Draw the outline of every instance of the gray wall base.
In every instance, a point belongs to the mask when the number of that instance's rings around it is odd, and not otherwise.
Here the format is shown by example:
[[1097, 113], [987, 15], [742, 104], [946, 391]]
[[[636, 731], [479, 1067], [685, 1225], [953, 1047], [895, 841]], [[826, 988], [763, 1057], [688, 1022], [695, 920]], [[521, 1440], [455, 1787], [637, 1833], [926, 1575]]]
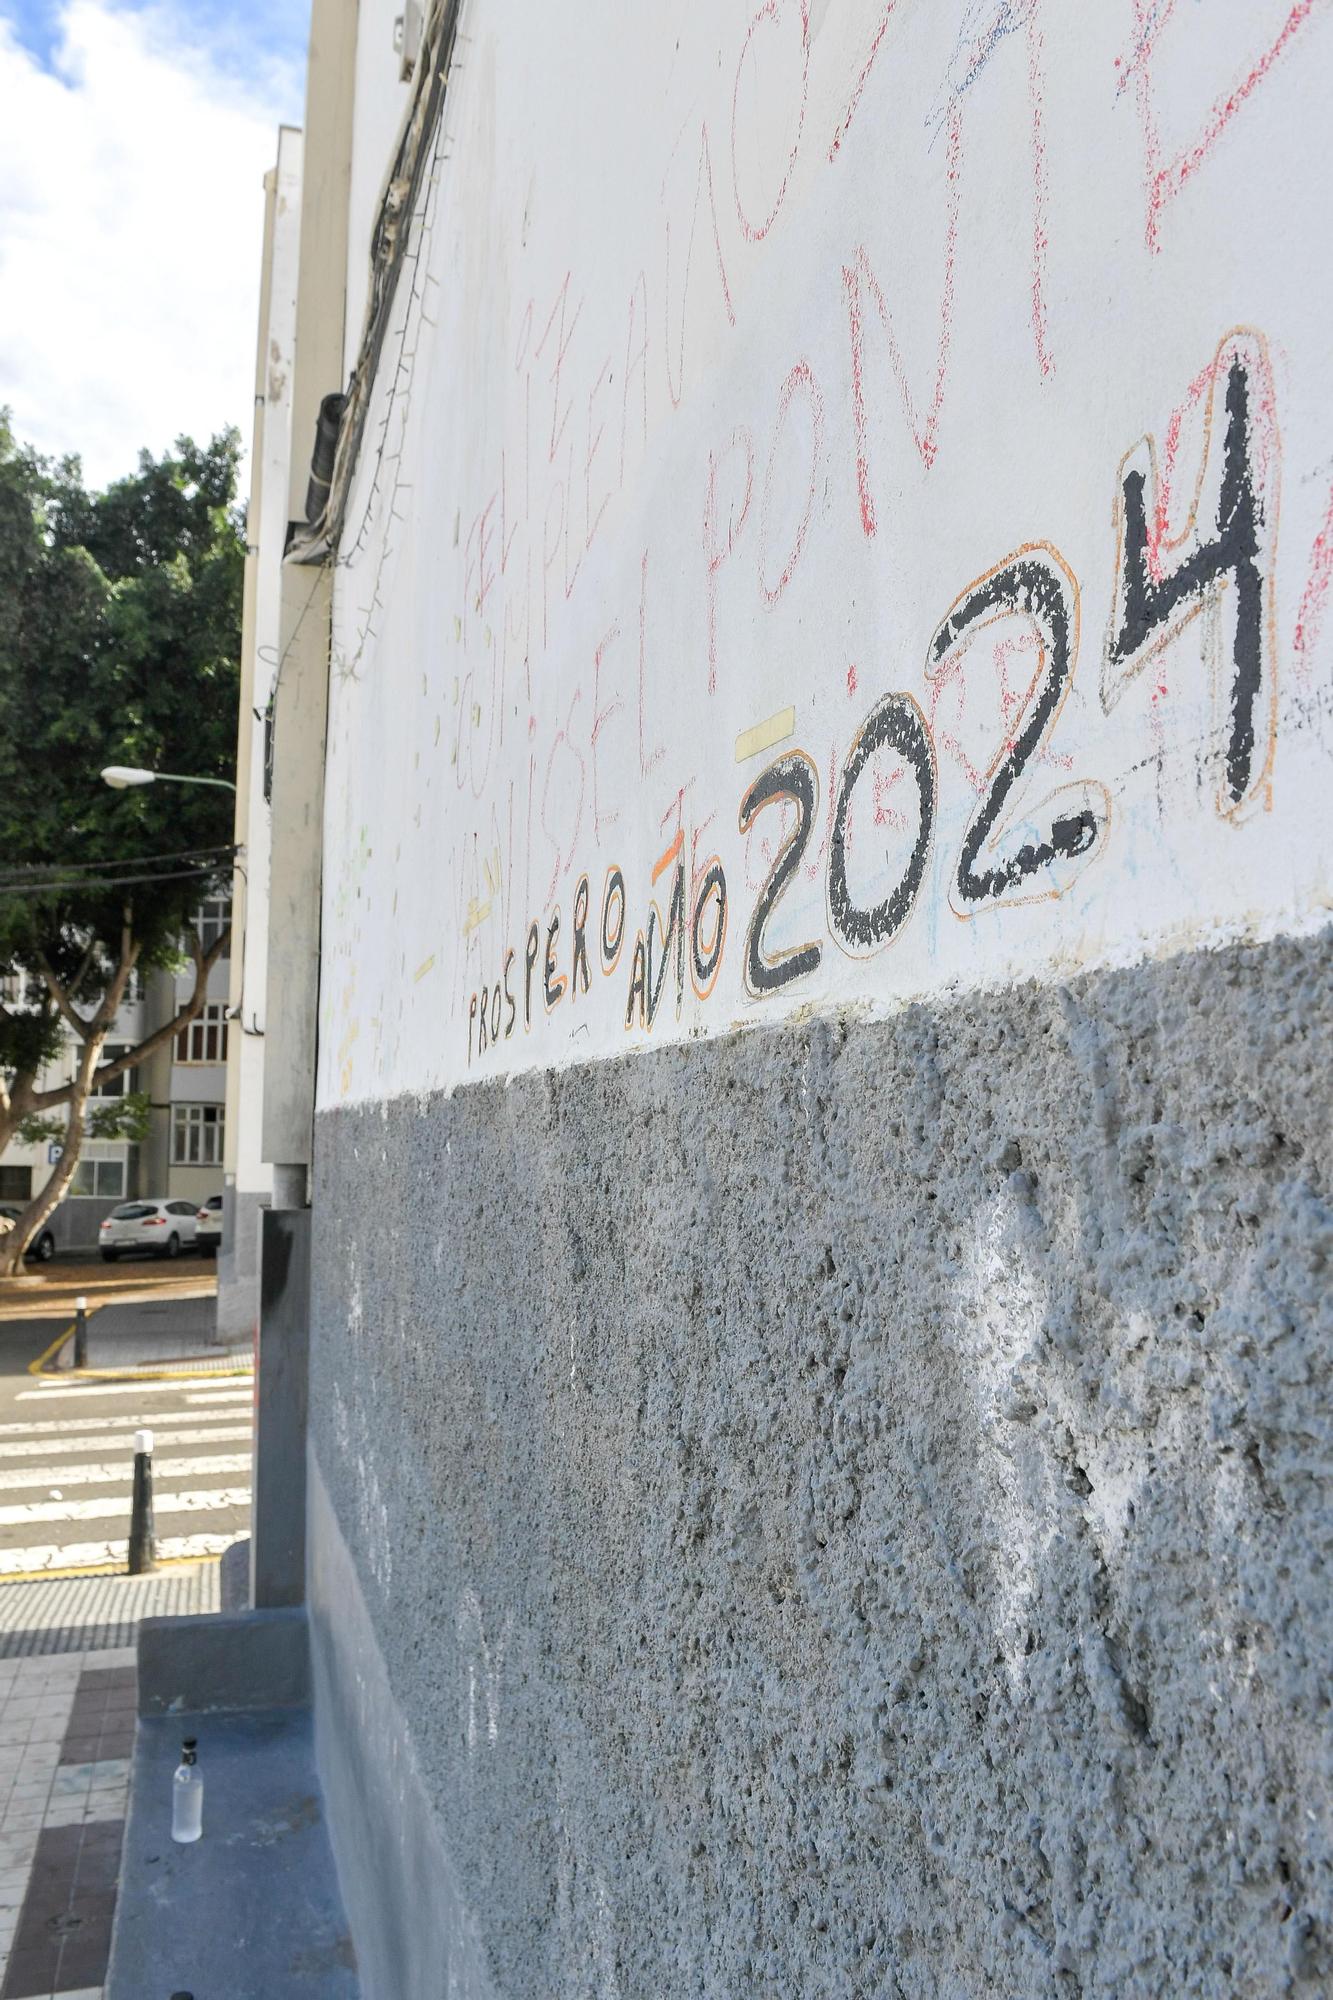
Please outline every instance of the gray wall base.
[[244, 1613], [251, 1609], [251, 1561], [250, 1536], [229, 1545], [219, 1558], [219, 1609], [225, 1613]]
[[404, 2000], [448, 1995], [448, 2000], [495, 2000], [477, 1924], [461, 1904], [452, 1867], [418, 1770], [410, 1739], [389, 1685], [351, 1558], [343, 1542], [314, 1459], [309, 1467], [309, 1589], [318, 1768], [328, 1811], [343, 1900], [353, 1932], [365, 2000]]
[[[101, 1221], [118, 1205], [118, 1199], [80, 1196], [67, 1198], [61, 1203], [48, 1223], [56, 1239], [57, 1254], [80, 1250], [94, 1250], [98, 1247]], [[50, 1169], [41, 1169], [44, 1175]]]
[[308, 1382], [311, 1211], [270, 1209], [262, 1215], [262, 1270], [260, 1331], [257, 1360], [257, 1408], [251, 1543], [251, 1600], [257, 1607], [295, 1605], [303, 1602], [305, 1575], [305, 1472]]
[[416, 1773], [447, 1844], [394, 1914], [420, 1946], [442, 1926], [427, 1891], [476, 1917], [495, 1988], [509, 2000], [905, 1996], [905, 2000], [1268, 2000], [1333, 1992], [1333, 1783], [1327, 1693], [1333, 1598], [1333, 959], [1327, 935], [980, 993], [876, 1023], [826, 1020], [321, 1115], [317, 1136], [313, 1445], [336, 1526], [319, 1529], [321, 1744], [342, 1854], [363, 1836], [362, 1882], [409, 1864], [375, 1860], [400, 1811], [421, 1825]]
[[219, 1338], [225, 1341], [245, 1336], [255, 1331], [260, 1313], [261, 1216], [271, 1203], [267, 1193], [260, 1194], [230, 1187], [224, 1191], [223, 1234], [218, 1256], [217, 1322]]
[[304, 1705], [310, 1701], [309, 1634], [303, 1609], [143, 1619], [139, 1627], [138, 1650], [139, 1713], [144, 1717], [177, 1711], [228, 1711], [265, 1710]]

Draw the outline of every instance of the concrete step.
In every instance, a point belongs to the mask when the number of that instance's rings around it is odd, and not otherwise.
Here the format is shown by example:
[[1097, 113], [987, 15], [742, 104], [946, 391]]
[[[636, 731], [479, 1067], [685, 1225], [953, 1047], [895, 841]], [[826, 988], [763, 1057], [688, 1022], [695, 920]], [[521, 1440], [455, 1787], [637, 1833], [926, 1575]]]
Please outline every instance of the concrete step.
[[[315, 1767], [312, 1721], [308, 1709], [287, 1708], [254, 1712], [140, 1715], [131, 1778], [131, 1794], [106, 2000], [140, 2000], [183, 1990], [201, 1996], [226, 1993], [233, 2000], [360, 2000], [354, 1950], [342, 1909]], [[171, 1839], [171, 1793], [183, 1737], [197, 1738], [200, 1770], [204, 1773], [203, 1836], [196, 1844], [180, 1846]]]

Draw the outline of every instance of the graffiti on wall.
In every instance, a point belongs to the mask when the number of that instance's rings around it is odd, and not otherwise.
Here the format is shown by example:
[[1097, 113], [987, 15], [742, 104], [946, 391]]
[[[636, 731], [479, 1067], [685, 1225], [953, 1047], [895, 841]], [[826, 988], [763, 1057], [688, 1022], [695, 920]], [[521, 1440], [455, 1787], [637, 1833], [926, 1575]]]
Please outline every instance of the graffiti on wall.
[[[1272, 167], [1312, 145], [1281, 97], [1333, 69], [1333, 4], [1218, 6], [1202, 45], [1195, 9], [1131, 0], [1075, 33], [1046, 0], [962, 0], [939, 10], [767, 0], [619, 41], [594, 7], [556, 99], [535, 89], [531, 24], [511, 5], [478, 22], [437, 152], [337, 584], [334, 643], [323, 1096], [367, 1095], [589, 1057], [828, 1004], [880, 1011], [923, 993], [1315, 922], [1327, 907], [1316, 805], [1328, 777], [1326, 601], [1333, 577], [1333, 437], [1313, 360], [1327, 356], [1297, 252], [1328, 204], [1312, 177]], [[674, 80], [657, 134], [607, 116], [605, 63], [664, 63]], [[1077, 141], [1088, 104], [1107, 120], [1109, 173]], [[1247, 171], [1262, 148], [1270, 192]]]

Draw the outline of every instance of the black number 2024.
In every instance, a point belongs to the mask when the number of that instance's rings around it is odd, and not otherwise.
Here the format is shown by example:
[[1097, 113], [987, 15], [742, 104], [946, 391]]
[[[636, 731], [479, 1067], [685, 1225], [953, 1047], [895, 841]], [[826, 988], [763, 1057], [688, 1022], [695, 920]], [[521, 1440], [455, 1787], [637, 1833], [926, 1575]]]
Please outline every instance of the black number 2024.
[[[1116, 501], [1117, 553], [1113, 611], [1103, 659], [1101, 703], [1108, 714], [1146, 664], [1201, 612], [1213, 647], [1221, 745], [1217, 811], [1235, 820], [1266, 794], [1276, 722], [1272, 568], [1276, 447], [1261, 450], [1254, 413], [1257, 398], [1272, 406], [1269, 364], [1262, 336], [1241, 330], [1226, 337], [1215, 356], [1198, 486], [1185, 531], [1164, 555], [1149, 533], [1162, 496], [1154, 446], [1149, 437], [1121, 464]], [[1054, 546], [1024, 546], [966, 589], [939, 624], [927, 650], [926, 679], [933, 684], [955, 669], [966, 646], [989, 623], [1011, 614], [1028, 618], [1037, 633], [1040, 666], [964, 834], [950, 889], [950, 904], [959, 915], [1065, 893], [1105, 843], [1111, 820], [1110, 793], [1091, 778], [1061, 785], [1037, 806], [1014, 808], [1020, 782], [1054, 728], [1075, 674], [1079, 644], [1079, 592], [1073, 573]], [[843, 951], [860, 957], [885, 949], [907, 924], [925, 882], [937, 815], [938, 767], [927, 718], [911, 694], [894, 692], [881, 697], [862, 725], [842, 766], [834, 807], [827, 875], [827, 913], [831, 935]], [[771, 804], [794, 806], [794, 819], [759, 894], [745, 941], [745, 982], [754, 996], [769, 995], [817, 970], [823, 955], [819, 941], [770, 950], [765, 932], [802, 861], [818, 814], [819, 774], [807, 753], [793, 749], [769, 765], [746, 790], [738, 814], [743, 834]], [[848, 828], [854, 794], [869, 764], [882, 753], [897, 756], [915, 788], [918, 813], [916, 840], [890, 887], [873, 905], [857, 901], [848, 878]], [[1212, 523], [1203, 523], [1205, 493], [1212, 499]]]

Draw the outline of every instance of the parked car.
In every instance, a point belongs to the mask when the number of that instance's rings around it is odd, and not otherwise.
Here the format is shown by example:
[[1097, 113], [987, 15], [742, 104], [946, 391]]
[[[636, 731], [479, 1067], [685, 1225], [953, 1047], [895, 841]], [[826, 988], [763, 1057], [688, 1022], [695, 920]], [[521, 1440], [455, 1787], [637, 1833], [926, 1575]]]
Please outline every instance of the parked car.
[[222, 1228], [223, 1195], [217, 1194], [209, 1198], [196, 1212], [196, 1245], [203, 1256], [216, 1256], [220, 1247]]
[[101, 1223], [99, 1237], [100, 1252], [104, 1261], [114, 1261], [120, 1256], [138, 1251], [170, 1258], [178, 1256], [183, 1248], [193, 1248], [197, 1239], [196, 1205], [186, 1200], [146, 1198], [118, 1205]]
[[[25, 1254], [27, 1258], [42, 1262], [50, 1261], [55, 1256], [56, 1242], [54, 1234], [49, 1224], [44, 1226], [38, 1236], [29, 1246]], [[0, 1217], [6, 1218], [11, 1224], [16, 1223], [22, 1212], [20, 1206], [4, 1203], [0, 1205]]]

